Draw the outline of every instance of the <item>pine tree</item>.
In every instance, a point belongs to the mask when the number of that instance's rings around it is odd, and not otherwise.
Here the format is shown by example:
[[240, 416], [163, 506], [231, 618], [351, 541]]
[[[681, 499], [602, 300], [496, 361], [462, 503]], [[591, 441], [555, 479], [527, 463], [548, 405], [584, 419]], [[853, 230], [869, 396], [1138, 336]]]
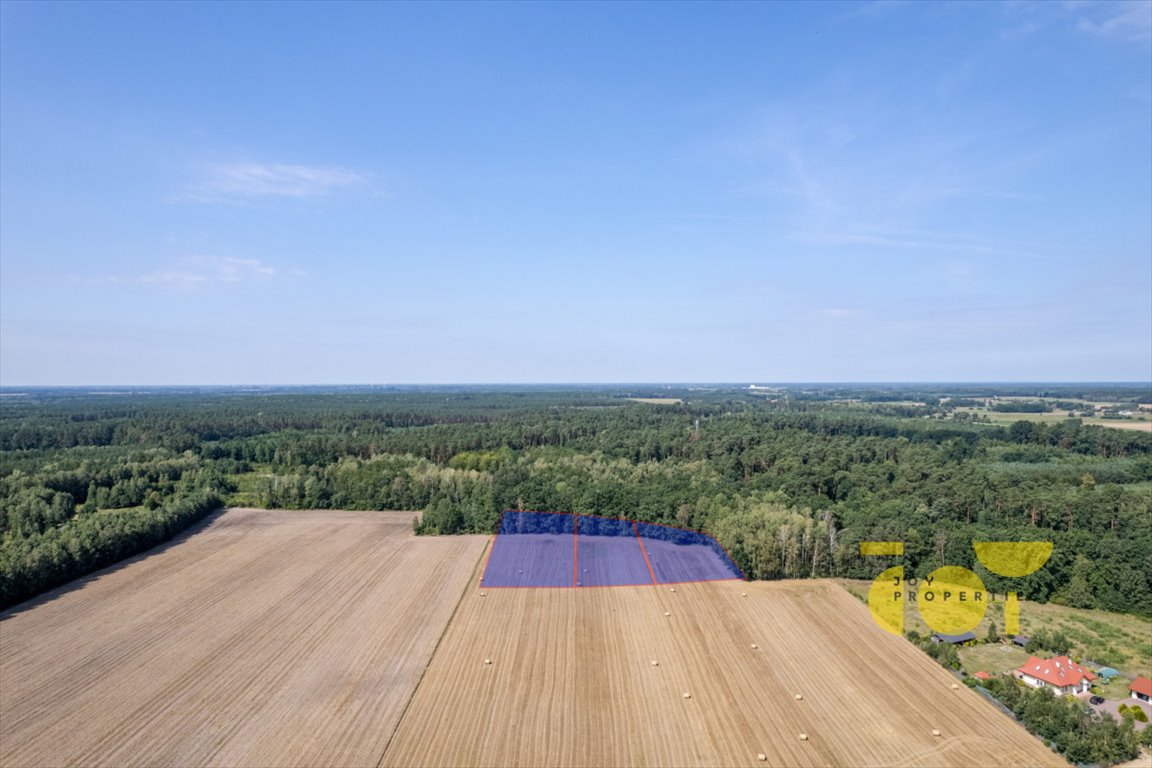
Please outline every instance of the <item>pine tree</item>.
[[1088, 577], [1092, 570], [1093, 566], [1092, 562], [1083, 555], [1077, 555], [1073, 563], [1071, 575], [1066, 592], [1066, 599], [1069, 606], [1077, 608], [1089, 608], [1094, 607], [1094, 597]]

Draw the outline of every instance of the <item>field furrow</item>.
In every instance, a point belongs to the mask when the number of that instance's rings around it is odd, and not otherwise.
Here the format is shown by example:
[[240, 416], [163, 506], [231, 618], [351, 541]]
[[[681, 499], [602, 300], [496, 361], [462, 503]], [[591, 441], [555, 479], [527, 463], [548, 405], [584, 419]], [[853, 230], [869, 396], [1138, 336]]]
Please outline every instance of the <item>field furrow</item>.
[[888, 766], [902, 764], [949, 766], [1064, 765], [1064, 761], [967, 687], [951, 688], [956, 679], [908, 643], [878, 630], [864, 606], [832, 582], [724, 583], [597, 589], [473, 589], [466, 595], [384, 757], [385, 766], [572, 766], [665, 765]]
[[230, 511], [183, 540], [0, 616], [0, 760], [3, 766], [80, 765], [376, 765], [486, 544], [486, 537], [416, 538], [411, 534], [411, 513]]

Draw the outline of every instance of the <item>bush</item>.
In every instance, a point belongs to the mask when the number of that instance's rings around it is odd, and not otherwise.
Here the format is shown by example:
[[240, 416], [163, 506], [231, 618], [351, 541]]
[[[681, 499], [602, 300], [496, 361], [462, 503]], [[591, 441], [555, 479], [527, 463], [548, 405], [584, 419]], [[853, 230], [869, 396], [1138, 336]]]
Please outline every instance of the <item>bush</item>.
[[933, 642], [929, 639], [920, 641], [919, 646], [924, 652], [944, 666], [951, 669], [956, 670], [961, 669], [961, 664], [956, 647], [950, 644]]
[[1069, 638], [1061, 631], [1050, 632], [1046, 630], [1038, 630], [1031, 637], [1024, 649], [1032, 655], [1038, 651], [1044, 651], [1059, 655], [1065, 655], [1069, 652], [1071, 644]]
[[1000, 641], [1000, 636], [997, 630], [996, 622], [990, 620], [985, 640], [988, 643], [994, 643]]
[[1133, 715], [1134, 719], [1138, 722], [1147, 723], [1149, 720], [1148, 716], [1143, 709], [1137, 706], [1133, 706], [1128, 709]]

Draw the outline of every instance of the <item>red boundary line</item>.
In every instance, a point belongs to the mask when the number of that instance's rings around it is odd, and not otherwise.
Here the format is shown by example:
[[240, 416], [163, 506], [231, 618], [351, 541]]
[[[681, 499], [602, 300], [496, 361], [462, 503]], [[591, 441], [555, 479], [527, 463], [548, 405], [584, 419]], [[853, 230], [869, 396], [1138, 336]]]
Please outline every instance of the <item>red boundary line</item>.
[[[733, 581], [745, 581], [737, 577], [709, 579], [701, 579], [685, 581], [658, 582], [655, 586], [670, 586]], [[488, 585], [484, 589], [568, 589], [574, 588], [567, 585]], [[650, 586], [646, 583], [627, 584], [580, 585], [579, 589], [595, 589], [600, 588], [609, 589], [634, 586]]]
[[[666, 524], [640, 521], [631, 518], [611, 517], [600, 515], [586, 514], [581, 517], [609, 520], [620, 521], [633, 523], [644, 522], [645, 525], [649, 525], [700, 534], [706, 536], [714, 541], [716, 541], [712, 535], [704, 531]], [[504, 514], [510, 513], [526, 514], [524, 513], [539, 514], [568, 515], [574, 515], [577, 513], [567, 512], [546, 511], [538, 510], [505, 510]], [[723, 549], [722, 545], [716, 542]]]
[[647, 567], [654, 587], [658, 584], [652, 567], [640, 536], [638, 532], [638, 527], [636, 521], [632, 521], [635, 534]]
[[[719, 541], [713, 536], [705, 532], [681, 527], [657, 523], [644, 523], [648, 525], [695, 533], [707, 537], [720, 548], [736, 570], [740, 573], [740, 577], [733, 577], [734, 580], [748, 580], [746, 575]], [[729, 579], [710, 579], [708, 580], [696, 580], [699, 581], [721, 581]], [[665, 582], [668, 583], [695, 583], [693, 582]], [[624, 518], [603, 518], [608, 519], [624, 520]], [[631, 521], [635, 524], [638, 521]]]
[[[737, 581], [743, 582], [745, 580], [735, 577], [715, 579], [702, 579], [687, 581], [658, 582], [655, 586], [678, 586], [696, 584], [732, 582]], [[573, 589], [571, 585], [488, 585], [482, 588], [486, 590], [495, 589]], [[644, 587], [653, 585], [646, 582], [638, 582], [630, 584], [605, 584], [581, 585], [578, 589], [612, 589], [626, 587]]]
[[573, 588], [578, 587], [579, 586], [578, 575], [578, 526], [579, 516], [574, 512], [572, 513], [574, 520], [574, 559], [573, 582]]

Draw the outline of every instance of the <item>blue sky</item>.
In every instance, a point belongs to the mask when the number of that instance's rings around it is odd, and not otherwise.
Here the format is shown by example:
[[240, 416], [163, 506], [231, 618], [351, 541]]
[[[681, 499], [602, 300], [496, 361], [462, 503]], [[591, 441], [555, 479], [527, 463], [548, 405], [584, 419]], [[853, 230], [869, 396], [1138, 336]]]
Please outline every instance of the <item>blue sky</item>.
[[446, 4], [0, 3], [0, 384], [328, 383], [776, 381], [1150, 380], [1152, 367], [1152, 2]]

